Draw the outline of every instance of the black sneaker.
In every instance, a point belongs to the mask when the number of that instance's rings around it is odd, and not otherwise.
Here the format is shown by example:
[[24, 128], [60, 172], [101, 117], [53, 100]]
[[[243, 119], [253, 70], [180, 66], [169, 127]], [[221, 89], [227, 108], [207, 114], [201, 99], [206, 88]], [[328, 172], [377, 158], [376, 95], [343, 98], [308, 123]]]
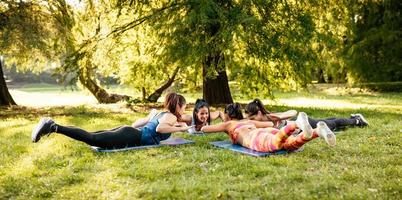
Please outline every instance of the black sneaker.
[[358, 113], [354, 114], [351, 114], [351, 117], [357, 120], [357, 124], [355, 125], [363, 127], [365, 126], [368, 126], [369, 124], [367, 120], [366, 120], [362, 114]]
[[55, 123], [51, 118], [42, 118], [38, 124], [33, 130], [31, 135], [32, 141], [33, 142], [35, 143], [39, 141], [42, 136], [51, 134], [52, 130], [51, 129], [52, 125], [56, 124]]

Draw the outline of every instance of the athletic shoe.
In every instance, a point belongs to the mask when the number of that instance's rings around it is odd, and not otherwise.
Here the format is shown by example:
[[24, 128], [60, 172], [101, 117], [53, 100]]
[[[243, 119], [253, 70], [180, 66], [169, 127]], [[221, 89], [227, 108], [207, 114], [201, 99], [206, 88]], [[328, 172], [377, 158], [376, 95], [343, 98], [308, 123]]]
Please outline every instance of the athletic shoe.
[[357, 124], [355, 125], [363, 127], [365, 126], [368, 126], [369, 124], [367, 120], [366, 120], [362, 114], [358, 113], [354, 114], [351, 114], [351, 117], [357, 120]]
[[329, 146], [335, 146], [336, 144], [336, 138], [335, 134], [331, 131], [325, 122], [321, 121], [317, 123], [317, 127], [316, 131], [318, 135], [326, 141]]
[[277, 120], [275, 127], [278, 129], [280, 129], [286, 126], [287, 125], [287, 121], [285, 120], [279, 120], [278, 122]]
[[35, 143], [39, 141], [42, 136], [51, 134], [52, 130], [51, 129], [52, 125], [56, 124], [55, 123], [52, 119], [48, 118], [42, 118], [38, 124], [33, 130], [31, 135], [32, 141], [33, 142]]
[[304, 132], [304, 136], [306, 139], [310, 139], [312, 137], [313, 131], [313, 130], [310, 124], [309, 125], [307, 114], [303, 112], [299, 112], [298, 116], [296, 120], [296, 123], [299, 129], [300, 129]]

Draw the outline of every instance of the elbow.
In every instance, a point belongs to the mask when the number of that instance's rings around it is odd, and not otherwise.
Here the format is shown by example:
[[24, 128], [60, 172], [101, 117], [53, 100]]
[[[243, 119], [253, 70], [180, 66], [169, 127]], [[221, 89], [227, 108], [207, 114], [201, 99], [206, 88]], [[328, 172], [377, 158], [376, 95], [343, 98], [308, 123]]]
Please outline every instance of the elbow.
[[163, 132], [163, 126], [162, 128], [159, 124], [156, 128], [156, 132], [161, 133]]

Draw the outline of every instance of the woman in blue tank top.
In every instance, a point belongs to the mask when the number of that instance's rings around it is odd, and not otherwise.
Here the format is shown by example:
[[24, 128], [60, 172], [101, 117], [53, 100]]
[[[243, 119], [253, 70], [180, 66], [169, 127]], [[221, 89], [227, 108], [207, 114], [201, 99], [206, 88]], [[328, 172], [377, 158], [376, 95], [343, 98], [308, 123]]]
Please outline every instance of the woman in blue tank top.
[[105, 130], [93, 132], [89, 132], [77, 127], [65, 126], [55, 123], [51, 118], [42, 118], [39, 123], [32, 132], [32, 142], [38, 142], [42, 136], [51, 134], [52, 133], [58, 133], [86, 143], [92, 146], [96, 146], [104, 148], [121, 148], [131, 146], [151, 145], [158, 144], [160, 141], [168, 139], [173, 132], [181, 132], [186, 131], [192, 127], [183, 122], [180, 122], [186, 106], [186, 101], [184, 97], [176, 93], [170, 93], [166, 95], [164, 105], [166, 111], [160, 113], [152, 112], [150, 114], [147, 118], [139, 119], [131, 126], [122, 126], [109, 130]]

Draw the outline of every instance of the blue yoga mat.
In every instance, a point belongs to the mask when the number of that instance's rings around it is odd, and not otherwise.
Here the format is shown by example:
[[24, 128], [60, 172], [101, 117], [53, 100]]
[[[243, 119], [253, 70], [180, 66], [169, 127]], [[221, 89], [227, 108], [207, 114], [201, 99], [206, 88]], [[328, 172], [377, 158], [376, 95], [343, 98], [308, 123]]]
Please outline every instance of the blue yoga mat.
[[100, 147], [92, 146], [91, 145], [92, 150], [96, 151], [97, 152], [117, 152], [122, 151], [135, 150], [142, 149], [159, 147], [164, 146], [174, 146], [186, 144], [190, 144], [194, 143], [194, 141], [188, 140], [181, 138], [169, 138], [169, 139], [162, 141], [161, 141], [159, 145], [152, 145], [140, 146], [130, 147], [115, 149], [105, 149]]
[[294, 151], [281, 150], [274, 152], [270, 153], [266, 152], [260, 152], [250, 149], [243, 147], [239, 145], [232, 144], [231, 141], [218, 141], [209, 143], [216, 147], [227, 149], [249, 155], [259, 157], [269, 156], [273, 155], [284, 154], [303, 151], [303, 149], [301, 148]]

